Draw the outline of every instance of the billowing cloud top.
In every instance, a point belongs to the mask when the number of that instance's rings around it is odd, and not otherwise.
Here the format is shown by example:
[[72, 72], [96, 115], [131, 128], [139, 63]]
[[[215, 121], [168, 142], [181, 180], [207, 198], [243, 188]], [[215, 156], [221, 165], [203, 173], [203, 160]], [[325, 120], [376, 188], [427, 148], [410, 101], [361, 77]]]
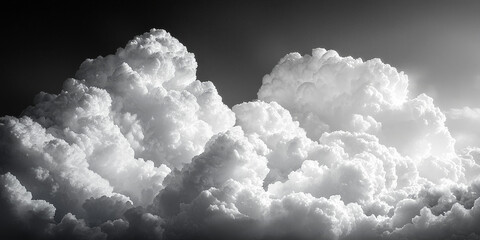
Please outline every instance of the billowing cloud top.
[[[35, 105], [26, 109], [20, 118], [7, 116], [0, 119], [1, 186], [0, 190], [2, 238], [77, 239], [392, 239], [480, 239], [480, 149], [474, 136], [455, 145], [461, 130], [451, 133], [446, 126], [446, 116], [427, 95], [408, 96], [408, 76], [378, 59], [366, 61], [340, 56], [333, 50], [314, 49], [312, 55], [288, 54], [265, 76], [256, 101], [241, 103], [230, 109], [223, 103], [213, 84], [196, 80], [196, 60], [179, 41], [163, 30], [154, 30], [136, 37], [113, 55], [85, 60], [74, 79], [67, 79], [60, 94], [39, 93], [35, 99]], [[473, 128], [478, 114], [475, 109], [465, 108], [446, 111], [449, 121], [468, 121]]]

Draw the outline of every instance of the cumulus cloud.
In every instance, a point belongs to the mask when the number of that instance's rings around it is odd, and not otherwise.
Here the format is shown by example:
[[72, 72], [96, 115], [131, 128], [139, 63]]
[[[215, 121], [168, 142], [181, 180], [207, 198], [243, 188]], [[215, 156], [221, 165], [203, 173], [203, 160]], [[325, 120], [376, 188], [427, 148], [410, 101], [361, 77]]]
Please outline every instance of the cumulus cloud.
[[341, 130], [356, 132], [365, 132], [378, 136], [384, 145], [395, 147], [401, 153], [415, 158], [431, 155], [440, 155], [452, 153], [453, 149], [453, 140], [444, 124], [445, 116], [433, 103], [433, 99], [424, 94], [414, 98], [408, 98], [408, 77], [402, 72], [398, 73], [396, 69], [387, 64], [382, 63], [380, 59], [374, 59], [367, 61], [340, 56], [334, 50], [314, 49], [311, 55], [302, 56], [297, 53], [292, 53], [282, 58], [272, 72], [264, 77], [263, 84], [258, 93], [259, 99], [269, 102], [275, 101], [287, 109], [306, 131], [308, 136], [313, 140], [317, 140], [326, 132]]
[[36, 200], [32, 199], [32, 194], [20, 183], [16, 177], [9, 172], [6, 173], [0, 176], [0, 200], [1, 206], [0, 210], [1, 218], [1, 231], [0, 236], [7, 239], [14, 238], [30, 238], [45, 231], [45, 230], [53, 220], [54, 215], [56, 210], [54, 206], [44, 200]]
[[478, 111], [468, 108], [441, 111], [428, 95], [409, 96], [407, 75], [376, 58], [368, 61], [340, 56], [333, 50], [314, 49], [311, 55], [287, 54], [264, 79], [256, 101], [241, 103], [230, 109], [225, 105], [212, 83], [196, 80], [196, 60], [179, 41], [163, 30], [153, 30], [136, 37], [114, 54], [84, 61], [74, 78], [66, 80], [59, 94], [40, 93], [19, 118], [7, 116], [0, 119], [1, 186], [0, 190], [2, 237], [13, 238], [65, 239], [401, 239], [478, 239], [480, 219], [480, 150], [477, 139], [462, 141], [460, 127], [475, 129]]

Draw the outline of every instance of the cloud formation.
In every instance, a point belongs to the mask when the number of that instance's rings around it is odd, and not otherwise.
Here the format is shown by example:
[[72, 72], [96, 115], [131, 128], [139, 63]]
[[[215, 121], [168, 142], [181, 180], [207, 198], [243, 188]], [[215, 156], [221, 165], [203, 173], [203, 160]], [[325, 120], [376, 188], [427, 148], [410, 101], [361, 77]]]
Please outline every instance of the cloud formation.
[[2, 237], [14, 238], [63, 239], [396, 239], [480, 239], [480, 147], [474, 139], [466, 149], [456, 130], [450, 131], [445, 121], [477, 119], [477, 111], [467, 108], [442, 112], [428, 95], [409, 96], [407, 75], [376, 58], [368, 61], [339, 56], [334, 50], [314, 49], [311, 55], [288, 54], [265, 76], [256, 101], [241, 103], [230, 109], [223, 102], [212, 83], [196, 80], [196, 59], [179, 41], [163, 30], [153, 30], [136, 37], [113, 55], [85, 60], [74, 79], [67, 79], [60, 94], [39, 93], [34, 102], [19, 118], [7, 116], [0, 119], [1, 186], [0, 190]]

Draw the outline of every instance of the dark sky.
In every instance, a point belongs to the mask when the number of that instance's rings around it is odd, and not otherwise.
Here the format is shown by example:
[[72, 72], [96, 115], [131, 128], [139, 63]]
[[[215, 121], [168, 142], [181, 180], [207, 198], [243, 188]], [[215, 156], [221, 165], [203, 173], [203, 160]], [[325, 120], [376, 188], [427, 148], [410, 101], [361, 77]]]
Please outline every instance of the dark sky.
[[263, 76], [269, 72], [282, 56], [290, 52], [310, 53], [312, 48], [320, 47], [337, 50], [343, 56], [360, 57], [365, 60], [377, 57], [410, 75], [412, 96], [424, 91], [434, 97], [437, 105], [445, 108], [465, 106], [480, 107], [480, 37], [480, 1], [336, 1], [157, 1], [153, 2], [129, 1], [116, 1], [99, 5], [98, 1], [83, 1], [76, 4], [33, 4], [19, 3], [9, 6], [2, 6], [1, 15], [2, 34], [0, 106], [0, 115], [17, 115], [31, 103], [35, 94], [42, 91], [58, 94], [65, 79], [74, 76], [76, 70], [84, 59], [112, 53], [135, 36], [154, 28], [166, 29], [196, 55], [199, 66], [197, 76], [201, 81], [213, 81], [224, 100], [229, 106], [255, 98]]

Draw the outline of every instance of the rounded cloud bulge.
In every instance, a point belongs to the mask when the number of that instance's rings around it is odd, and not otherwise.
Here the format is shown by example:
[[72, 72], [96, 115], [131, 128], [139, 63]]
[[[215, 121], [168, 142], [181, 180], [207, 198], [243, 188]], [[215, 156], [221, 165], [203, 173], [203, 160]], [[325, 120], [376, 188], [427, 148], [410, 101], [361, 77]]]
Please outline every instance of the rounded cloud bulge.
[[27, 108], [20, 117], [7, 116], [0, 118], [0, 166], [1, 238], [46, 239], [392, 239], [480, 239], [480, 145], [461, 149], [446, 125], [446, 120], [456, 112], [443, 112], [428, 95], [411, 96], [408, 91], [408, 76], [378, 59], [365, 61], [343, 56], [332, 50], [314, 49], [311, 55], [287, 54], [263, 79], [257, 100], [238, 104], [230, 108], [224, 104], [213, 83], [197, 81], [195, 56], [165, 30], [154, 29], [136, 37], [111, 55], [84, 60], [74, 78], [65, 81], [59, 94], [38, 93], [34, 105]]

